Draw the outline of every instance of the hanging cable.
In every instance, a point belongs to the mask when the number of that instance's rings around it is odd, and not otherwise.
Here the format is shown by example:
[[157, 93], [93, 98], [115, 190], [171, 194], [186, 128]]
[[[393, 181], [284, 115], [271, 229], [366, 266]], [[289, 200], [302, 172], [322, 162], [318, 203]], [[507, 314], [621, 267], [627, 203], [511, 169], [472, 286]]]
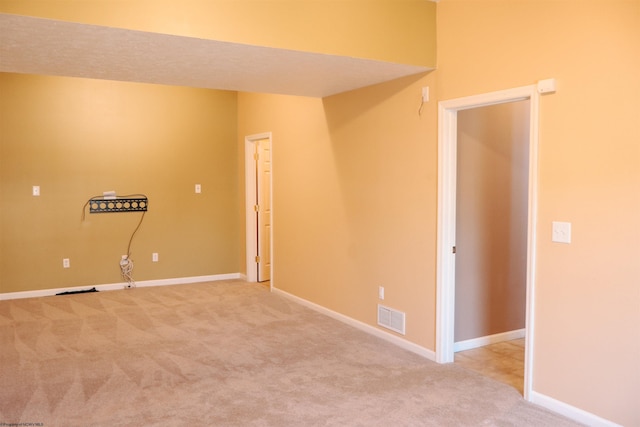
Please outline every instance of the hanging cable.
[[139, 221], [130, 238], [127, 248], [127, 257], [130, 257], [131, 253], [130, 251], [132, 242], [134, 237], [139, 229], [144, 219], [146, 212], [147, 211], [143, 211]]
[[140, 227], [144, 219], [146, 211], [145, 210], [142, 214], [138, 223], [130, 238], [127, 249], [127, 254], [123, 256], [120, 262], [121, 274], [123, 278], [127, 284], [127, 288], [132, 288], [136, 286], [133, 277], [133, 262], [131, 258], [131, 246], [133, 239]]
[[[124, 198], [141, 197], [145, 199], [145, 209], [142, 213], [141, 217], [130, 238], [127, 247], [126, 255], [123, 255], [119, 263], [122, 277], [126, 283], [126, 288], [131, 288], [135, 287], [135, 282], [133, 278], [133, 270], [134, 264], [131, 258], [131, 248], [134, 237], [140, 228], [144, 219], [146, 212], [146, 206], [147, 196], [143, 194], [131, 194], [133, 195], [117, 196], [116, 200], [119, 198]], [[87, 200], [82, 209], [81, 221], [85, 220], [86, 207], [93, 201], [102, 201], [107, 200], [102, 196], [94, 196]]]

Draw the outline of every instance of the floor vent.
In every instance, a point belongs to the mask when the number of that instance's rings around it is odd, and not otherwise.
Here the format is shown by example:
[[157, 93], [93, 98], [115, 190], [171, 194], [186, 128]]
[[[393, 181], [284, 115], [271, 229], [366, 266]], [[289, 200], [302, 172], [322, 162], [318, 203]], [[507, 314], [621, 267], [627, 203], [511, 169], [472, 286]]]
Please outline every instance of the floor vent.
[[378, 325], [394, 331], [403, 335], [405, 335], [405, 313], [380, 305], [378, 305]]

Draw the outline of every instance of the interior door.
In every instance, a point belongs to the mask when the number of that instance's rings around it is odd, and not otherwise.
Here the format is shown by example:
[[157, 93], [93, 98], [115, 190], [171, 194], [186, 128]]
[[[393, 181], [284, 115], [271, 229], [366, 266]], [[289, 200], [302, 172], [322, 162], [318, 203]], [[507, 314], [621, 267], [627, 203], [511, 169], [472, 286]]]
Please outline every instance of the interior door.
[[271, 243], [270, 239], [271, 233], [271, 148], [269, 139], [263, 139], [256, 142], [256, 197], [257, 245], [258, 282], [262, 282], [269, 281], [271, 277]]

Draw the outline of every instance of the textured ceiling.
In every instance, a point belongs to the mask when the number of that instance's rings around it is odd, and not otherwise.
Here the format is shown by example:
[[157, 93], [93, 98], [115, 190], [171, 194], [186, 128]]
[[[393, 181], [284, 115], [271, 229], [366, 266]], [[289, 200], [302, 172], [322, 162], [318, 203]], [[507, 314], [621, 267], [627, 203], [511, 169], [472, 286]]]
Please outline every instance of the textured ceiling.
[[238, 91], [272, 93], [317, 97], [322, 97], [426, 71], [430, 68], [362, 59], [263, 47], [186, 37], [75, 23], [0, 13], [0, 71], [19, 73], [79, 77], [197, 87]]

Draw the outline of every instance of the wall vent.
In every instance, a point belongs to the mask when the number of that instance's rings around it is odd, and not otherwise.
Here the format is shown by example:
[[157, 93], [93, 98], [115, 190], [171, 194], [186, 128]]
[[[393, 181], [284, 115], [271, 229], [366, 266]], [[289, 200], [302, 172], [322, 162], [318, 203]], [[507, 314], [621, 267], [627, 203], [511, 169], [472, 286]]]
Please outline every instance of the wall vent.
[[400, 311], [395, 310], [378, 304], [378, 325], [394, 331], [403, 335], [405, 335], [405, 313]]

